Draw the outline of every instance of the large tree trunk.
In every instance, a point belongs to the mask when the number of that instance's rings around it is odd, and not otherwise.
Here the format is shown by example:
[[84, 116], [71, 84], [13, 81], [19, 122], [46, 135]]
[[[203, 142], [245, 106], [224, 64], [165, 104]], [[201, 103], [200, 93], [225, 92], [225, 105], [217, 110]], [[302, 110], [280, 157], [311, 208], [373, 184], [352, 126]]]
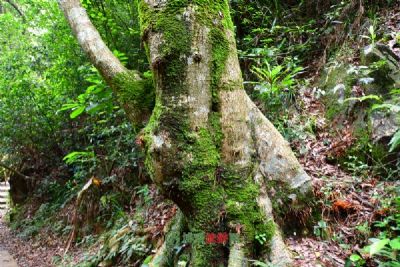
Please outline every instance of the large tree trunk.
[[[243, 89], [242, 77], [238, 61], [233, 28], [227, 0], [194, 0], [190, 1], [166, 0], [138, 0], [142, 33], [152, 68], [156, 92], [156, 103], [150, 119], [140, 138], [146, 153], [146, 166], [153, 180], [167, 197], [173, 200], [182, 211], [189, 233], [218, 233], [223, 232], [236, 233], [240, 240], [231, 246], [193, 242], [190, 248], [191, 266], [205, 266], [218, 265], [241, 266], [250, 264], [248, 259], [256, 258], [271, 262], [276, 266], [290, 265], [291, 260], [282, 238], [280, 227], [284, 227], [288, 215], [301, 214], [312, 200], [310, 179], [300, 166], [287, 143], [249, 98]], [[61, 5], [79, 41], [92, 60], [98, 51], [90, 48], [90, 41], [101, 41], [100, 35], [92, 33], [97, 38], [79, 38], [81, 32], [88, 28], [95, 31], [89, 20], [83, 19], [88, 27], [78, 26], [83, 13], [78, 0], [60, 0]], [[157, 253], [156, 262], [174, 248], [167, 244]], [[265, 235], [269, 241], [259, 246], [255, 240], [256, 235]], [[113, 82], [118, 75], [104, 75], [107, 81]], [[94, 62], [102, 74], [108, 74], [101, 65]], [[79, 16], [73, 16], [73, 8], [79, 9]]]

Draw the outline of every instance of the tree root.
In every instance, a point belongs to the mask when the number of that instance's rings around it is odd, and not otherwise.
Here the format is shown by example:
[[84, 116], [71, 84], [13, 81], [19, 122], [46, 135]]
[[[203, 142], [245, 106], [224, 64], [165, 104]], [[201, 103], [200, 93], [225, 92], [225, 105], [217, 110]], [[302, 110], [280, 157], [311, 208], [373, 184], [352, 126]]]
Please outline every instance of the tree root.
[[248, 266], [247, 260], [246, 260], [245, 256], [244, 245], [240, 243], [236, 243], [231, 247], [229, 256], [228, 267], [243, 267]]
[[[278, 225], [275, 222], [275, 231], [270, 243], [270, 251], [269, 255], [264, 255], [264, 260], [272, 263], [272, 265], [278, 267], [282, 267], [291, 266], [292, 262], [292, 256], [285, 244], [283, 238], [281, 231]], [[257, 201], [262, 211], [266, 216], [266, 218], [269, 218], [273, 220], [274, 217], [272, 211], [272, 205], [271, 201], [266, 192], [266, 188], [262, 180], [260, 181], [256, 176], [256, 182], [260, 183], [261, 188], [259, 197]]]
[[252, 128], [254, 143], [260, 164], [258, 168], [265, 180], [276, 181], [282, 184], [287, 188], [295, 190], [300, 194], [305, 194], [311, 190], [311, 180], [299, 163], [296, 158], [288, 143], [270, 122], [254, 104], [246, 94], [248, 110], [248, 114]]
[[180, 255], [184, 248], [182, 246], [180, 251], [176, 251], [176, 248], [180, 246], [183, 239], [183, 232], [185, 224], [184, 219], [182, 212], [178, 210], [177, 214], [175, 216], [167, 226], [166, 226], [164, 231], [165, 235], [165, 239], [163, 243], [156, 251], [149, 265], [151, 267], [177, 266], [178, 259]]
[[292, 256], [290, 252], [285, 244], [280, 230], [278, 226], [276, 224], [276, 228], [274, 236], [272, 238], [270, 248], [271, 252], [269, 256], [269, 259], [273, 266], [278, 267], [283, 267], [292, 266], [293, 260], [292, 261]]

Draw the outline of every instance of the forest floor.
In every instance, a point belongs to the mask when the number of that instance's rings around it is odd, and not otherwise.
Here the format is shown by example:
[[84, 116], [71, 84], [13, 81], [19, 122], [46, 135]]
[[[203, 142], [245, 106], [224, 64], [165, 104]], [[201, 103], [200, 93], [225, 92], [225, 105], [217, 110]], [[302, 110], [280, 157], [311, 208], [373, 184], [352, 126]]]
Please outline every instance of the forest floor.
[[[319, 88], [308, 87], [301, 90], [297, 100], [302, 110], [294, 113], [288, 123], [290, 125], [305, 125], [310, 118], [315, 119], [315, 128], [313, 133], [291, 143], [292, 148], [297, 151], [300, 162], [313, 181], [314, 191], [321, 209], [321, 220], [314, 227], [314, 233], [308, 233], [308, 237], [287, 239], [287, 243], [295, 255], [295, 265], [304, 267], [323, 266], [327, 267], [344, 266], [348, 258], [352, 253], [357, 252], [367, 259], [367, 266], [376, 266], [376, 263], [368, 261], [368, 257], [362, 250], [363, 246], [367, 245], [370, 237], [377, 233], [377, 229], [373, 227], [374, 223], [381, 220], [390, 214], [390, 210], [387, 206], [387, 200], [391, 199], [400, 186], [400, 181], [387, 181], [386, 177], [381, 177], [359, 162], [347, 162], [347, 166], [342, 166], [337, 162], [329, 160], [333, 158], [341, 158], [352, 145], [357, 141], [353, 133], [352, 121], [348, 120], [340, 122], [326, 120], [324, 105], [319, 96]], [[384, 10], [380, 16], [385, 18], [384, 23], [384, 28], [397, 33], [400, 29], [400, 14], [398, 8], [394, 10]], [[388, 43], [395, 54], [400, 55], [400, 48], [393, 47], [393, 43]], [[311, 79], [315, 81], [310, 84], [318, 84], [319, 75], [315, 73]], [[356, 55], [351, 60], [355, 65], [360, 64]]]
[[400, 185], [400, 181], [389, 181], [358, 165], [341, 166], [338, 162], [331, 162], [329, 158], [340, 158], [352, 145], [356, 141], [352, 129], [352, 121], [346, 121], [341, 125], [335, 125], [325, 119], [324, 107], [318, 96], [318, 88], [309, 88], [302, 90], [298, 99], [303, 107], [301, 114], [294, 114], [289, 124], [294, 125], [305, 125], [301, 118], [307, 120], [311, 117], [315, 118], [315, 132], [291, 143], [292, 148], [297, 151], [299, 160], [306, 172], [311, 176], [314, 189], [321, 211], [321, 220], [314, 227], [314, 233], [307, 233], [308, 237], [300, 238], [288, 238], [287, 243], [295, 256], [295, 266], [309, 267], [318, 266], [332, 267], [337, 266], [344, 266], [349, 256], [356, 251], [368, 258], [362, 251], [362, 247], [368, 244], [368, 239], [374, 231], [373, 227], [369, 230], [365, 230], [375, 222], [387, 216], [389, 209], [384, 207], [384, 203]]
[[[41, 233], [38, 238], [28, 239], [23, 239], [17, 236], [16, 232], [11, 230], [6, 223], [5, 217], [0, 213], [0, 251], [6, 251], [13, 256], [19, 267], [48, 267], [55, 266], [53, 263], [55, 257], [62, 257], [65, 246], [65, 241], [59, 238], [47, 235], [45, 233]], [[69, 252], [70, 255], [80, 255], [81, 251], [76, 248], [72, 248]], [[0, 267], [18, 267], [13, 265], [7, 266], [3, 266], [1, 260], [2, 254], [0, 254]]]
[[10, 229], [6, 224], [4, 214], [0, 214], [0, 250], [6, 251], [13, 255], [17, 262], [20, 267], [42, 266], [44, 267], [51, 266], [51, 256], [49, 256], [51, 250], [47, 247], [40, 247], [36, 246], [32, 240], [23, 240], [17, 237]]

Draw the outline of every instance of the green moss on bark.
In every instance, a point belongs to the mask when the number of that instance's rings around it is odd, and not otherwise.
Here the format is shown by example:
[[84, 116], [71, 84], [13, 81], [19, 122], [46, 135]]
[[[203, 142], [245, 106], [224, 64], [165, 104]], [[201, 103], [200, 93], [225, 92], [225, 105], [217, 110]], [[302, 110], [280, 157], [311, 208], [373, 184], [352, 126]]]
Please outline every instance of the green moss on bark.
[[219, 151], [221, 150], [223, 138], [224, 136], [222, 131], [221, 122], [221, 116], [220, 112], [211, 112], [209, 117], [209, 121], [211, 126], [211, 134], [215, 145]]
[[127, 71], [119, 74], [115, 76], [112, 82], [114, 88], [118, 93], [119, 101], [124, 104], [128, 104], [134, 108], [136, 112], [140, 113], [147, 112], [151, 111], [154, 106], [155, 93], [154, 92], [154, 87], [151, 75], [147, 75], [143, 77], [139, 80], [137, 78], [137, 74], [131, 71]]
[[198, 243], [193, 245], [193, 254], [191, 263], [193, 263], [189, 266], [203, 267], [216, 266], [226, 266], [226, 260], [227, 256], [224, 250], [220, 245], [212, 244], [200, 244]]
[[[196, 176], [206, 176], [210, 179], [214, 179], [216, 169], [219, 163], [220, 159], [219, 152], [216, 147], [211, 134], [209, 130], [202, 128], [197, 132], [193, 132], [188, 135], [189, 142], [188, 146], [187, 151], [188, 166], [186, 172], [189, 181], [194, 174], [200, 174]], [[185, 186], [185, 190], [186, 192], [189, 188]], [[187, 184], [193, 184], [190, 180]], [[191, 140], [194, 143], [190, 144]], [[196, 187], [192, 189], [197, 190]]]
[[143, 137], [145, 146], [145, 165], [146, 169], [150, 176], [153, 181], [155, 180], [155, 173], [154, 166], [151, 154], [152, 152], [151, 148], [153, 145], [153, 139], [152, 137], [159, 124], [159, 119], [162, 113], [162, 106], [161, 106], [159, 101], [156, 101], [156, 103], [149, 121], [143, 131], [144, 131]]
[[212, 59], [211, 64], [212, 82], [211, 87], [212, 91], [213, 103], [215, 105], [219, 103], [218, 96], [218, 92], [220, 88], [220, 82], [221, 78], [227, 64], [225, 64], [229, 54], [229, 43], [225, 35], [224, 30], [215, 27], [211, 29], [209, 35], [210, 41], [212, 48]]
[[165, 238], [165, 247], [166, 251], [164, 254], [160, 255], [152, 260], [153, 266], [176, 266], [176, 253], [175, 248], [179, 247], [183, 240], [184, 224], [184, 220], [183, 215], [179, 210], [176, 215], [169, 225]]
[[255, 236], [258, 234], [265, 234], [267, 239], [270, 240], [274, 234], [275, 228], [273, 222], [269, 220], [271, 218], [266, 218], [259, 206], [257, 202], [257, 198], [260, 194], [260, 189], [253, 179], [253, 170], [248, 168], [242, 169], [234, 168], [230, 167], [225, 169], [223, 173], [224, 185], [227, 196], [226, 209], [228, 222], [229, 221], [237, 226], [242, 226], [246, 243], [254, 242]]
[[218, 220], [218, 214], [221, 209], [223, 201], [223, 190], [217, 183], [215, 173], [217, 169], [220, 159], [219, 151], [214, 142], [209, 129], [200, 129], [199, 131], [188, 134], [188, 143], [186, 149], [186, 160], [182, 179], [179, 186], [180, 191], [182, 191], [191, 204], [190, 209], [196, 219], [191, 226], [192, 230], [203, 230], [208, 229], [212, 230], [212, 226], [210, 222]]
[[[231, 18], [229, 8], [229, 4], [227, 0], [193, 0], [192, 3], [193, 5], [197, 5], [200, 13], [199, 20], [204, 24], [210, 26], [210, 28], [217, 26], [221, 26], [226, 29], [234, 31], [234, 26]], [[220, 24], [216, 24], [216, 18], [219, 18]]]
[[153, 81], [151, 75], [145, 75], [139, 78], [139, 74], [132, 71], [126, 71], [116, 75], [111, 82], [112, 89], [117, 93], [118, 98], [119, 102], [123, 107], [129, 119], [133, 123], [135, 127], [142, 127], [142, 123], [148, 120], [149, 117], [154, 106], [154, 101], [155, 95]]

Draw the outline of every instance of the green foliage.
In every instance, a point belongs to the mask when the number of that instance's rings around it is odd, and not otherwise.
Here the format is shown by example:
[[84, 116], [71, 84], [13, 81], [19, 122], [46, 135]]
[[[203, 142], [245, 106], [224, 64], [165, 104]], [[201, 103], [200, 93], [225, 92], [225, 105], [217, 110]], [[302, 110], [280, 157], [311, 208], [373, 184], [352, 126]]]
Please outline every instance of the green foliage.
[[374, 45], [376, 42], [377, 36], [374, 25], [372, 25], [368, 28], [369, 36], [362, 35], [364, 36], [361, 37], [368, 39], [371, 43], [371, 45]]
[[304, 69], [301, 67], [291, 66], [289, 65], [285, 67], [281, 65], [271, 66], [266, 60], [264, 64], [259, 67], [253, 67], [252, 72], [258, 77], [259, 82], [254, 83], [257, 85], [253, 88], [259, 94], [258, 97], [263, 100], [266, 106], [270, 109], [274, 110], [278, 110], [284, 106], [286, 106], [292, 102], [295, 98], [295, 86], [298, 82], [294, 78]]
[[370, 244], [364, 247], [361, 255], [355, 254], [351, 255], [350, 260], [352, 262], [357, 266], [362, 266], [366, 263], [365, 258], [372, 258], [377, 265], [382, 267], [387, 266], [399, 266], [400, 258], [400, 239], [399, 235], [400, 229], [400, 214], [397, 212], [400, 208], [400, 197], [393, 198], [393, 202], [395, 213], [386, 217], [381, 221], [375, 222], [375, 227], [379, 228], [379, 233], [375, 238], [369, 238]]
[[360, 97], [351, 97], [344, 100], [344, 102], [355, 101], [364, 102], [362, 101], [370, 100], [381, 101], [382, 99], [381, 97], [373, 94], [369, 95], [367, 95]]
[[[71, 96], [75, 94], [81, 81], [76, 69], [82, 64], [84, 60], [74, 39], [70, 34], [70, 30], [64, 20], [56, 2], [35, 0], [37, 1], [23, 1], [19, 4], [26, 10], [25, 15], [30, 24], [24, 22], [10, 13], [0, 14], [0, 26], [2, 34], [0, 36], [0, 63], [0, 121], [0, 154], [7, 155], [11, 164], [17, 164], [22, 161], [21, 154], [27, 157], [42, 153], [47, 162], [51, 163], [60, 158], [55, 151], [68, 144], [64, 143], [62, 134], [68, 126], [67, 118], [56, 111]], [[60, 42], [64, 46], [59, 46]], [[57, 149], [47, 149], [51, 147]]]
[[[121, 53], [124, 57], [122, 61], [126, 62], [127, 68], [141, 71], [145, 71], [148, 69], [148, 65], [146, 55], [144, 48], [141, 44], [137, 5], [133, 3], [133, 0], [127, 1], [123, 0], [103, 1], [83, 0], [82, 3], [95, 26], [108, 46], [117, 56]], [[115, 51], [120, 51], [116, 53]]]
[[393, 136], [389, 144], [390, 146], [389, 152], [392, 152], [399, 147], [400, 147], [400, 130], [398, 130]]
[[320, 220], [316, 226], [314, 226], [314, 234], [318, 237], [324, 240], [328, 238], [329, 237], [328, 228], [328, 223], [322, 220], [321, 221]]
[[[291, 5], [285, 2], [279, 1], [259, 1], [239, 0], [232, 3], [233, 15], [234, 19], [237, 23], [238, 41], [238, 46], [242, 57], [246, 59], [257, 61], [257, 58], [268, 56], [272, 61], [270, 63], [275, 65], [282, 64], [285, 59], [286, 55], [290, 55], [295, 60], [304, 60], [311, 47], [316, 44], [316, 32], [317, 30], [315, 18], [311, 16], [306, 18], [303, 13], [304, 9], [303, 2], [299, 5]], [[291, 16], [291, 20], [284, 19]]]
[[271, 233], [257, 233], [255, 236], [255, 240], [261, 245], [265, 245], [269, 242], [271, 237], [270, 234]]
[[149, 188], [150, 187], [146, 184], [141, 186], [136, 187], [137, 193], [137, 194], [141, 196], [144, 201], [145, 205], [148, 205], [151, 201], [150, 193]]
[[359, 159], [357, 156], [353, 155], [349, 155], [344, 162], [344, 164], [347, 170], [349, 170], [352, 174], [363, 177], [367, 177], [368, 174], [370, 170], [370, 166], [364, 162], [365, 161]]
[[[74, 205], [77, 194], [90, 177], [96, 177], [100, 185], [89, 190], [78, 210], [80, 216], [77, 240], [80, 245], [88, 245], [93, 242], [93, 230], [95, 226], [109, 230], [114, 226], [114, 222], [124, 217], [138, 181], [140, 155], [136, 149], [135, 138], [136, 131], [128, 121], [123, 110], [113, 99], [113, 93], [100, 76], [83, 55], [56, 1], [38, 0], [27, 1], [22, 0], [17, 3], [25, 13], [26, 21], [21, 20], [16, 13], [6, 11], [0, 15], [0, 158], [5, 158], [9, 165], [22, 166], [22, 172], [27, 168], [34, 179], [30, 184], [29, 200], [23, 206], [13, 208], [9, 215], [11, 226], [19, 231], [21, 237], [29, 238], [42, 231], [62, 235], [68, 235], [72, 228], [67, 218], [60, 216], [60, 211]], [[138, 66], [142, 71], [147, 69], [144, 53], [138, 54], [141, 50], [139, 34], [134, 14], [133, 6], [123, 1], [116, 1], [104, 3], [97, 1], [83, 1], [104, 38], [119, 59], [129, 67]], [[128, 259], [134, 245], [129, 239], [119, 251]], [[25, 218], [30, 204], [32, 217]], [[144, 190], [140, 194], [147, 194]]]
[[[393, 134], [387, 147], [379, 144], [373, 143], [370, 138], [371, 130], [370, 128], [362, 128], [362, 126], [357, 126], [355, 133], [357, 140], [353, 146], [347, 150], [346, 158], [343, 163], [345, 167], [355, 175], [360, 175], [364, 177], [371, 173], [375, 173], [387, 178], [389, 180], [399, 175], [399, 161], [394, 160], [388, 163], [386, 161], [395, 155], [396, 151], [400, 145], [400, 130]], [[365, 107], [369, 119], [376, 112], [381, 112], [379, 113], [389, 112], [396, 116], [400, 116], [400, 108], [398, 95], [400, 90], [396, 89], [392, 89], [389, 94], [385, 95], [368, 94], [360, 97], [351, 97], [344, 100], [344, 103], [352, 102], [353, 104], [362, 103], [363, 107]], [[362, 76], [366, 79], [375, 70], [380, 68], [387, 63], [378, 61], [376, 65], [369, 68], [362, 68], [360, 71]], [[354, 72], [358, 73], [357, 69], [353, 69]]]
[[65, 230], [66, 225], [61, 222], [55, 221], [55, 217], [49, 216], [53, 214], [61, 207], [60, 203], [50, 203], [50, 202], [41, 205], [34, 213], [33, 217], [25, 217], [25, 210], [21, 207], [15, 207], [11, 210], [9, 214], [10, 222], [10, 227], [14, 230], [18, 230], [18, 237], [26, 240], [35, 236], [44, 229], [49, 233], [60, 233]]
[[116, 264], [116, 263], [127, 264], [132, 261], [144, 260], [152, 247], [149, 246], [145, 236], [141, 236], [136, 233], [141, 228], [137, 223], [125, 216], [124, 216], [117, 220], [116, 220], [113, 226], [110, 230], [103, 233], [99, 238], [97, 243], [102, 245], [95, 255], [89, 255], [81, 262], [77, 266], [92, 266]]
[[92, 152], [84, 152], [74, 151], [65, 156], [63, 159], [67, 164], [71, 164], [79, 162], [84, 162], [93, 158], [94, 157], [94, 153]]
[[101, 112], [109, 112], [113, 111], [114, 105], [112, 98], [112, 92], [110, 88], [105, 84], [97, 70], [93, 67], [87, 66], [83, 66], [78, 69], [84, 78], [85, 76], [85, 80], [90, 85], [86, 88], [85, 92], [77, 96], [76, 100], [72, 102], [63, 105], [60, 111], [69, 110], [73, 110], [70, 114], [70, 119], [75, 119], [86, 111], [90, 115], [94, 115]]

